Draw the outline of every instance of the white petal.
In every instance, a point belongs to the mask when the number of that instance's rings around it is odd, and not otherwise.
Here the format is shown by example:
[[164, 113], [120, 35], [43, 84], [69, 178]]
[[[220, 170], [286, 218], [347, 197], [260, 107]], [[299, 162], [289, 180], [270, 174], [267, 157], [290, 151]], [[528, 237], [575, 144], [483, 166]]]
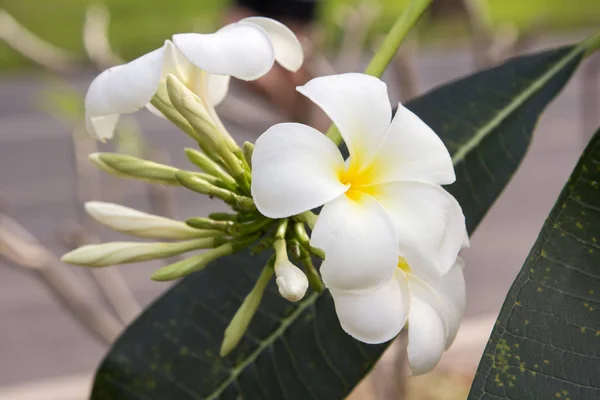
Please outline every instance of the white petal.
[[311, 245], [321, 249], [325, 252], [325, 260], [322, 264], [320, 270], [325, 285], [330, 288], [345, 290], [362, 290], [379, 286], [390, 279], [397, 270], [398, 257], [397, 242], [393, 224], [386, 212], [376, 200], [367, 195], [351, 198], [346, 194], [325, 205], [320, 214], [315, 225], [311, 237]]
[[361, 169], [367, 166], [376, 153], [383, 141], [391, 120], [391, 108], [385, 83], [377, 78], [359, 73], [349, 73], [322, 77], [313, 79], [303, 86], [297, 88], [297, 90], [318, 105], [332, 120], [339, 130], [349, 150], [352, 161]]
[[150, 100], [156, 91], [160, 82], [166, 45], [161, 48], [155, 50], [128, 63], [105, 70], [92, 81], [85, 98], [86, 117], [88, 128], [91, 128], [90, 134], [100, 139], [112, 138], [114, 126], [119, 114], [133, 112], [145, 106]]
[[408, 288], [405, 279], [391, 278], [388, 282], [377, 288], [364, 292], [352, 292], [330, 289], [334, 301], [336, 312], [343, 330], [360, 341], [373, 344], [386, 342], [394, 338], [402, 329], [406, 323], [409, 304]]
[[450, 154], [441, 140], [430, 127], [411, 111], [399, 104], [395, 115], [381, 149], [377, 155], [373, 168], [377, 173], [376, 178], [378, 182], [385, 182], [403, 180], [419, 180], [437, 184], [449, 184], [455, 181], [455, 174]]
[[243, 80], [253, 80], [267, 73], [271, 68], [274, 62], [274, 51], [272, 43], [263, 29], [254, 24], [240, 22], [225, 27], [213, 34], [206, 34], [188, 33], [173, 35], [173, 41], [186, 58], [199, 68], [209, 73], [223, 75], [230, 75]]
[[445, 346], [446, 350], [451, 345], [455, 338], [464, 313], [466, 302], [466, 297], [465, 284], [463, 272], [463, 262], [459, 257], [455, 264], [448, 273], [439, 279], [431, 280], [423, 280], [413, 274], [408, 275], [411, 296], [417, 297], [434, 308], [441, 317], [444, 324], [446, 337]]
[[445, 348], [445, 341], [446, 337], [443, 323], [440, 317], [432, 307], [417, 297], [410, 296], [410, 309], [408, 317], [408, 343], [407, 352], [409, 364], [414, 375], [420, 375], [431, 371], [438, 363], [442, 355]]
[[256, 24], [265, 30], [271, 41], [274, 48], [276, 61], [284, 68], [291, 71], [297, 71], [302, 65], [304, 58], [303, 50], [300, 42], [294, 33], [285, 25], [273, 19], [262, 17], [250, 17], [241, 20], [241, 22], [246, 22]]
[[87, 132], [96, 139], [103, 142], [107, 139], [109, 139], [113, 136], [115, 128], [118, 122], [120, 114], [113, 114], [101, 116], [94, 117], [89, 115], [86, 109], [86, 119], [85, 123]]
[[206, 83], [208, 99], [212, 107], [216, 106], [222, 102], [228, 92], [230, 80], [231, 77], [228, 75], [206, 74]]
[[464, 315], [466, 304], [466, 289], [463, 269], [464, 265], [463, 260], [459, 257], [454, 265], [447, 274], [439, 280], [429, 283], [439, 295], [446, 306], [445, 317], [448, 327], [446, 344], [446, 348], [450, 347], [456, 336], [461, 321]]
[[289, 217], [322, 205], [336, 198], [346, 191], [346, 186], [339, 181], [339, 173], [344, 167], [343, 159], [340, 152], [332, 142], [321, 133], [310, 127], [295, 123], [283, 123], [271, 127], [257, 139], [252, 158], [252, 195], [259, 211], [264, 215], [271, 218]]
[[398, 235], [400, 255], [404, 257], [412, 269], [423, 276], [434, 277], [439, 277], [445, 274], [454, 264], [458, 254], [467, 239], [467, 234], [464, 217], [460, 206], [454, 197], [439, 186], [423, 182], [410, 181], [388, 183], [374, 186], [374, 196], [377, 200], [387, 211], [394, 223]]

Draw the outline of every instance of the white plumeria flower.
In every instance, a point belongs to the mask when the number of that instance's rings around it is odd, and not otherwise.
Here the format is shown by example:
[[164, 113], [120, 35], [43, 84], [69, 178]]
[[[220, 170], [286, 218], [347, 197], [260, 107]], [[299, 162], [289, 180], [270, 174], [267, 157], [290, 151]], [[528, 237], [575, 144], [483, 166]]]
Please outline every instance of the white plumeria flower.
[[[302, 47], [293, 32], [284, 25], [272, 19], [261, 17], [251, 17], [226, 26], [212, 34], [187, 33], [174, 35], [172, 41], [166, 40], [163, 46], [128, 63], [108, 69], [99, 75], [91, 84], [85, 99], [87, 129], [91, 135], [100, 140], [111, 138], [120, 114], [132, 113], [148, 105], [160, 85], [169, 74], [173, 74], [199, 96], [205, 104], [209, 113], [215, 120], [214, 106], [221, 102], [227, 93], [231, 76], [244, 80], [254, 80], [266, 74], [276, 61], [283, 67], [292, 71], [299, 69], [303, 61]], [[156, 113], [160, 113], [150, 105], [149, 109]]]
[[[334, 143], [319, 132], [305, 125], [291, 123], [274, 125], [257, 140], [252, 159], [253, 171], [252, 192], [258, 211], [271, 218], [288, 217], [324, 205], [312, 232], [311, 245], [325, 251], [325, 260], [320, 269], [324, 283], [331, 290], [341, 323], [352, 336], [367, 343], [380, 343], [392, 339], [404, 326], [408, 309], [406, 284], [390, 283], [397, 274], [398, 254], [405, 259], [418, 276], [437, 279], [445, 275], [455, 264], [460, 249], [469, 243], [462, 211], [457, 201], [439, 185], [454, 182], [455, 176], [450, 155], [437, 135], [411, 111], [400, 105], [393, 120], [386, 84], [376, 78], [361, 74], [344, 74], [314, 79], [298, 90], [320, 106], [338, 127], [351, 154], [345, 162]], [[338, 311], [348, 309], [365, 318], [359, 325], [345, 321], [354, 314]]]

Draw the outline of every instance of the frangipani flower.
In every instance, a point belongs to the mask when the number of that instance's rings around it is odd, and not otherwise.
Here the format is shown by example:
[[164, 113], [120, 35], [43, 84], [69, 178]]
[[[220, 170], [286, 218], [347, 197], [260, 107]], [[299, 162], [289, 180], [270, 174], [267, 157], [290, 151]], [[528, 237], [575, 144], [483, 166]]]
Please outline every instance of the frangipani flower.
[[424, 279], [416, 275], [401, 256], [394, 276], [386, 283], [374, 290], [363, 293], [331, 290], [337, 313], [343, 329], [358, 339], [368, 342], [389, 328], [389, 321], [393, 320], [398, 332], [408, 320], [408, 361], [414, 376], [431, 371], [437, 364], [443, 353], [453, 342], [463, 315], [466, 301], [463, 270], [464, 264], [460, 257], [445, 275], [436, 279]]
[[337, 289], [354, 290], [375, 287], [386, 281], [395, 272], [398, 253], [411, 264], [423, 269], [422, 274], [438, 277], [445, 274], [452, 266], [460, 249], [468, 242], [462, 211], [457, 201], [439, 185], [452, 183], [456, 178], [449, 153], [437, 135], [413, 113], [399, 103], [395, 118], [390, 122], [392, 112], [385, 83], [375, 77], [354, 73], [314, 78], [298, 90], [322, 108], [338, 127], [349, 149], [350, 157], [345, 161], [334, 143], [319, 132], [305, 125], [289, 123], [275, 125], [257, 139], [252, 159], [253, 169], [252, 194], [259, 212], [270, 218], [289, 217], [325, 204], [312, 233], [311, 244], [324, 250], [327, 256], [321, 271], [326, 284]]
[[361, 74], [345, 74], [314, 79], [298, 90], [322, 108], [338, 127], [351, 154], [345, 162], [336, 146], [321, 133], [305, 125], [291, 123], [274, 125], [257, 140], [252, 159], [253, 171], [252, 192], [255, 203], [260, 212], [271, 218], [288, 217], [324, 205], [312, 232], [311, 245], [325, 251], [325, 259], [320, 269], [324, 283], [331, 290], [342, 326], [350, 334], [363, 342], [380, 343], [392, 339], [404, 326], [408, 309], [409, 290], [406, 282], [393, 278], [398, 275], [398, 255], [408, 263], [416, 275], [435, 281], [447, 275], [455, 264], [460, 249], [469, 243], [462, 211], [457, 201], [439, 185], [454, 182], [455, 176], [450, 155], [437, 135], [411, 111], [399, 104], [393, 121], [386, 85], [377, 78]]
[[[254, 80], [266, 74], [276, 60], [284, 68], [294, 71], [300, 67], [303, 61], [303, 53], [300, 43], [292, 31], [282, 24], [272, 19], [261, 17], [251, 17], [226, 26], [212, 34], [187, 33], [174, 35], [172, 41], [166, 40], [163, 46], [128, 63], [108, 69], [99, 75], [91, 84], [85, 99], [87, 128], [91, 135], [100, 140], [111, 138], [120, 114], [132, 113], [148, 105], [160, 85], [169, 74], [173, 74], [201, 98], [212, 117], [216, 119], [213, 107], [222, 101], [228, 91], [230, 76], [245, 80]], [[160, 113], [150, 105], [149, 109], [156, 113]]]

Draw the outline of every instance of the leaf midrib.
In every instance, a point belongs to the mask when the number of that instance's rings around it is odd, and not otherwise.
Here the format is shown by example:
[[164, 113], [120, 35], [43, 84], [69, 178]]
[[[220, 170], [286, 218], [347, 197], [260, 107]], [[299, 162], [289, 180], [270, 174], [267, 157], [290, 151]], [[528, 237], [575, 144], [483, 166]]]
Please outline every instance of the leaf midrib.
[[523, 104], [546, 84], [551, 79], [562, 70], [562, 68], [579, 54], [585, 50], [588, 43], [584, 42], [576, 46], [557, 63], [544, 74], [534, 81], [508, 104], [493, 118], [485, 125], [470, 139], [452, 156], [452, 161], [455, 166], [464, 160], [469, 153], [478, 146], [481, 141], [496, 128], [518, 108]]
[[261, 341], [256, 350], [249, 355], [245, 360], [232, 369], [229, 377], [223, 381], [209, 397], [207, 397], [207, 400], [214, 400], [227, 389], [231, 383], [235, 381], [247, 366], [251, 364], [264, 350], [273, 344], [281, 335], [307, 308], [315, 303], [320, 294], [321, 293], [314, 292], [303, 301], [302, 301], [296, 310], [288, 316], [282, 319], [281, 323], [277, 329], [271, 334]]

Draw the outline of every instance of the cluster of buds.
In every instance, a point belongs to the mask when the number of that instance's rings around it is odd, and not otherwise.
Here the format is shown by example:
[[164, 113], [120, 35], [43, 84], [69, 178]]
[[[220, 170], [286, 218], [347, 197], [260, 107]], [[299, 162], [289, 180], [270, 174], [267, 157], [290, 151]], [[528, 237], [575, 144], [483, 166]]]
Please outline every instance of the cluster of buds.
[[[298, 301], [304, 297], [310, 283], [316, 291], [323, 291], [323, 285], [312, 261], [312, 254], [323, 254], [310, 246], [306, 226], [314, 224], [316, 216], [309, 212], [291, 218], [271, 219], [259, 213], [251, 195], [251, 158], [254, 146], [247, 141], [241, 149], [227, 132], [209, 114], [203, 101], [173, 75], [169, 75], [152, 99], [151, 104], [198, 143], [201, 151], [186, 147], [185, 156], [201, 171], [188, 171], [127, 155], [115, 153], [94, 153], [89, 156], [90, 161], [100, 169], [115, 176], [146, 181], [152, 183], [181, 186], [198, 193], [223, 200], [231, 208], [231, 212], [215, 212], [206, 217], [190, 218], [184, 222], [149, 214], [112, 203], [88, 202], [85, 209], [92, 218], [117, 231], [144, 238], [177, 240], [170, 242], [116, 242], [83, 246], [62, 256], [64, 262], [92, 267], [101, 267], [170, 257], [196, 250], [207, 249], [201, 253], [163, 267], [153, 273], [152, 280], [167, 281], [177, 279], [204, 268], [214, 260], [252, 246], [252, 253], [258, 253], [273, 247], [275, 255], [265, 268], [265, 272], [245, 302], [254, 304], [255, 311], [266, 286], [263, 282], [266, 276], [275, 275], [280, 294], [287, 300]], [[227, 333], [224, 348], [225, 353], [233, 349], [243, 334], [253, 314], [244, 304], [242, 325], [235, 317]], [[304, 272], [290, 261], [290, 257], [304, 266]]]

